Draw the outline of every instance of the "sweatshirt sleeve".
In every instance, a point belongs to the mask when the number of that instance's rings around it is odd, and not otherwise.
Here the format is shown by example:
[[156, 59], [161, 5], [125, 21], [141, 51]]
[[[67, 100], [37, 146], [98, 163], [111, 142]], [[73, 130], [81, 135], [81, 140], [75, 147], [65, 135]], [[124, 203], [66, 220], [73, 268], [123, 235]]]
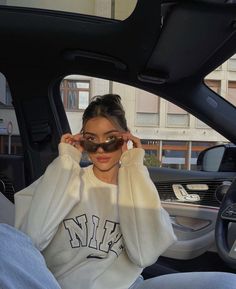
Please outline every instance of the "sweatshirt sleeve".
[[79, 163], [81, 158], [81, 153], [74, 147], [68, 144], [61, 143], [59, 146], [59, 155], [47, 168], [43, 176], [42, 176], [32, 184], [24, 189], [15, 194], [15, 227], [23, 231], [31, 237], [35, 245], [39, 250], [43, 250], [50, 242], [55, 234], [59, 225], [63, 219], [79, 201], [79, 185], [78, 176], [80, 172], [80, 167]]
[[176, 240], [168, 213], [162, 208], [159, 196], [155, 186], [150, 178], [148, 170], [143, 164], [144, 150], [139, 148], [134, 148], [123, 153], [121, 160], [121, 166], [119, 170], [119, 176], [118, 180], [119, 184], [119, 195], [118, 199], [119, 207], [120, 223], [127, 253], [131, 261], [143, 268], [155, 263], [158, 257]]

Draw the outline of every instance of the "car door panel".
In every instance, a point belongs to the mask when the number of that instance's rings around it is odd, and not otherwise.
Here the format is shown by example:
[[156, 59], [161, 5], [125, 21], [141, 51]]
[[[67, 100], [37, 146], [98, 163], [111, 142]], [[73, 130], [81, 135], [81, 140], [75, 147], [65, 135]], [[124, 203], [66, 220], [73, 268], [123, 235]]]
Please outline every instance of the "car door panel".
[[220, 203], [216, 196], [216, 189], [227, 181], [229, 184], [235, 176], [235, 173], [213, 173], [198, 171], [193, 171], [179, 170], [164, 168], [156, 168], [154, 169], [149, 169], [150, 175], [159, 193], [163, 206], [168, 212], [170, 215], [174, 230], [178, 240], [162, 256], [177, 259], [188, 260], [199, 256], [208, 251], [215, 251], [214, 238], [214, 229]]
[[203, 207], [202, 208], [198, 206], [182, 204], [171, 204], [166, 202], [162, 205], [169, 213], [171, 218], [174, 230], [177, 237], [178, 241], [174, 244], [165, 252], [164, 256], [177, 259], [191, 259], [199, 256], [209, 250], [211, 250], [214, 245], [214, 229], [216, 217], [218, 212], [218, 208], [212, 208], [208, 209]]

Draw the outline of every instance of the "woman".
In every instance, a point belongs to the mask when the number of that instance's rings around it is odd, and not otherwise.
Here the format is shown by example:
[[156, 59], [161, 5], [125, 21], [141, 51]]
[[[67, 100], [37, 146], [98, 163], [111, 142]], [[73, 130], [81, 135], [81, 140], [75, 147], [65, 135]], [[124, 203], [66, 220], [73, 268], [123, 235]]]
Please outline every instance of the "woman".
[[[49, 268], [63, 289], [84, 289], [175, 288], [177, 282], [173, 279], [172, 285], [168, 286], [169, 279], [159, 277], [144, 281], [140, 277], [143, 268], [152, 264], [175, 240], [170, 220], [166, 211], [162, 208], [158, 194], [143, 163], [144, 151], [141, 147], [141, 141], [129, 132], [126, 122], [125, 114], [118, 95], [105, 95], [94, 98], [84, 113], [81, 133], [76, 135], [66, 134], [62, 136], [59, 146], [59, 156], [49, 166], [44, 175], [30, 186], [15, 195], [16, 212], [15, 226], [32, 238], [34, 244], [42, 253]], [[85, 150], [93, 164], [85, 168], [80, 168], [81, 155]], [[182, 289], [189, 284], [188, 278], [182, 279], [179, 285]], [[215, 286], [214, 289], [221, 288], [232, 288]], [[131, 141], [133, 148], [128, 149]]]
[[[159, 255], [171, 245], [175, 239], [168, 214], [161, 206], [158, 194], [143, 163], [144, 151], [141, 147], [141, 141], [129, 132], [126, 122], [125, 114], [118, 95], [104, 95], [94, 99], [85, 111], [83, 117], [83, 126], [80, 134], [75, 135], [67, 134], [63, 135], [59, 147], [59, 157], [50, 164], [43, 176], [29, 187], [15, 195], [16, 213], [15, 226], [31, 237], [35, 246], [43, 253], [48, 266], [58, 281], [62, 288], [70, 289], [109, 288], [129, 288], [141, 274], [143, 268], [155, 262]], [[81, 155], [85, 150], [93, 164], [86, 168], [80, 168]], [[133, 148], [128, 150], [128, 144], [131, 140]]]

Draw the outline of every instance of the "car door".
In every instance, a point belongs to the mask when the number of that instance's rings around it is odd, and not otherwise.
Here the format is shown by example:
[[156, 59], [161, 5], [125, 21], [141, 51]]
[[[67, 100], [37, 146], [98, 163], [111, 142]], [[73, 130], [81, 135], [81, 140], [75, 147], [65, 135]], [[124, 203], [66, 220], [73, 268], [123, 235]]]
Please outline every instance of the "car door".
[[228, 186], [236, 175], [234, 172], [213, 173], [209, 172], [195, 171], [180, 170], [161, 168], [150, 168], [149, 171], [161, 198], [163, 206], [170, 214], [172, 222], [178, 241], [165, 252], [164, 256], [179, 259], [192, 259], [201, 255], [208, 251], [214, 251], [214, 229], [220, 203], [217, 193], [223, 185]]

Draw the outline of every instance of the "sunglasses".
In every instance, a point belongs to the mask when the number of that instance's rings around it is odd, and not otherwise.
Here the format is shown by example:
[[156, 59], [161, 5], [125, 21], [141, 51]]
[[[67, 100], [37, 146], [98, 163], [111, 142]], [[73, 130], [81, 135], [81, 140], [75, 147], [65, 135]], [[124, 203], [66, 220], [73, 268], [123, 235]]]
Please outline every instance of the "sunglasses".
[[82, 140], [81, 139], [80, 144], [84, 149], [84, 150], [90, 153], [95, 153], [98, 149], [100, 147], [106, 152], [113, 152], [117, 150], [122, 146], [124, 142], [123, 138], [119, 137], [120, 138], [116, 137], [114, 139], [106, 141], [107, 142], [101, 143], [95, 143], [91, 141], [87, 140]]

